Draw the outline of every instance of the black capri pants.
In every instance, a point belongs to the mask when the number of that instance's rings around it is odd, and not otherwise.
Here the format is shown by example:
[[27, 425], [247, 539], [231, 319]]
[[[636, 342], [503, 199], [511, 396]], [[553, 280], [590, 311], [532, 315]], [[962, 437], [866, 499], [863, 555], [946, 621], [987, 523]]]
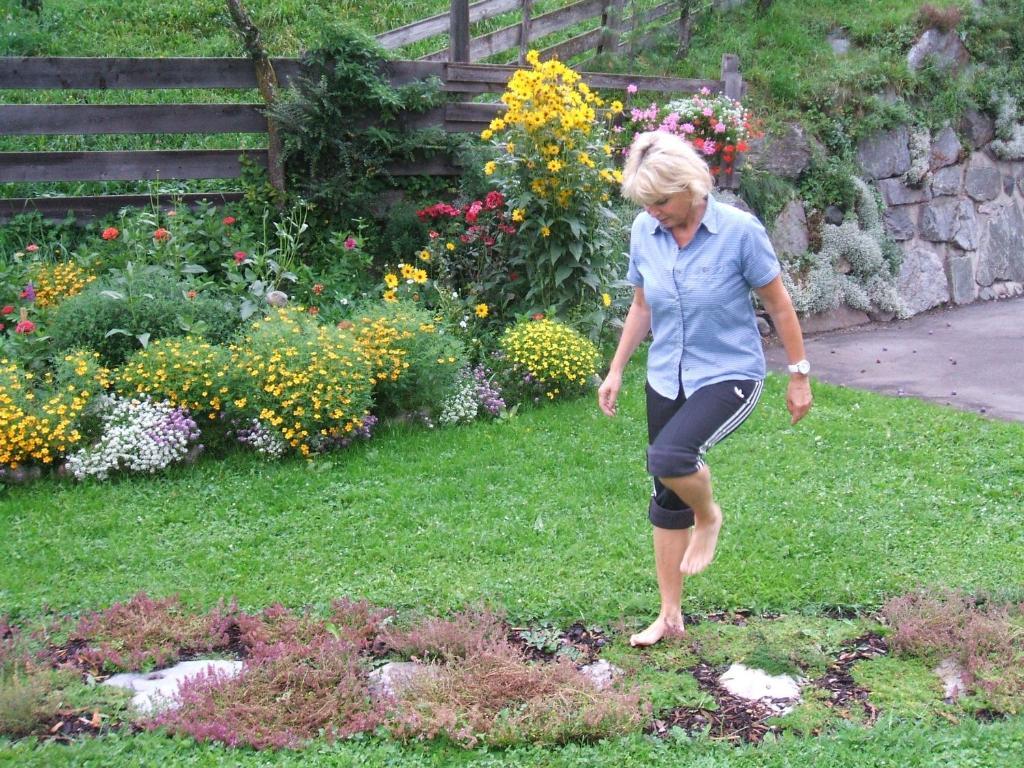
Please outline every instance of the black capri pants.
[[763, 380], [728, 380], [701, 387], [688, 398], [684, 395], [681, 384], [678, 397], [673, 400], [660, 395], [647, 383], [646, 390], [648, 432], [647, 467], [653, 478], [654, 487], [649, 508], [649, 520], [654, 526], [667, 529], [685, 529], [694, 526], [694, 511], [657, 478], [664, 477], [678, 477], [694, 473], [704, 466], [704, 454], [740, 426], [754, 409], [763, 389]]

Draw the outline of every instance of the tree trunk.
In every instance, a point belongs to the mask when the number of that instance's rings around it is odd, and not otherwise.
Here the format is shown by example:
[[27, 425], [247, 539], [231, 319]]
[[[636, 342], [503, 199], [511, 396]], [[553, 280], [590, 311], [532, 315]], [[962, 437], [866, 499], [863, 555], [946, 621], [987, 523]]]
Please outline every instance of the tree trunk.
[[[274, 103], [278, 86], [278, 81], [269, 57], [261, 41], [260, 33], [243, 6], [240, 0], [227, 0], [228, 9], [232, 19], [242, 39], [244, 48], [254, 63], [256, 77], [259, 91], [268, 107]], [[282, 142], [276, 121], [268, 118], [268, 174], [271, 185], [281, 193], [285, 193], [285, 185]]]
[[761, 14], [767, 13], [772, 4], [773, 0], [758, 0], [758, 9]]
[[680, 11], [679, 22], [679, 40], [677, 53], [680, 58], [685, 58], [688, 52], [691, 41], [694, 21], [696, 10], [697, 0], [679, 0]]

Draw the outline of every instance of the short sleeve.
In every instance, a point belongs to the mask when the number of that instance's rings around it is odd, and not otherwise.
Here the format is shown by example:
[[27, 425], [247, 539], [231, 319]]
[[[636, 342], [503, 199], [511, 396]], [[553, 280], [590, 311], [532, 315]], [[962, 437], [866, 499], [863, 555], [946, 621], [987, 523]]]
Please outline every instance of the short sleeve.
[[641, 221], [643, 214], [640, 212], [634, 220], [631, 227], [629, 242], [629, 260], [626, 278], [629, 283], [635, 287], [644, 288], [644, 281], [639, 266], [639, 255], [641, 250], [640, 241], [643, 236]]
[[626, 278], [633, 286], [642, 288], [644, 281], [637, 264], [635, 247], [631, 243], [630, 247], [629, 260]]
[[742, 252], [742, 275], [750, 287], [754, 289], [761, 288], [774, 279], [781, 271], [779, 261], [763, 225], [754, 218], [748, 227]]

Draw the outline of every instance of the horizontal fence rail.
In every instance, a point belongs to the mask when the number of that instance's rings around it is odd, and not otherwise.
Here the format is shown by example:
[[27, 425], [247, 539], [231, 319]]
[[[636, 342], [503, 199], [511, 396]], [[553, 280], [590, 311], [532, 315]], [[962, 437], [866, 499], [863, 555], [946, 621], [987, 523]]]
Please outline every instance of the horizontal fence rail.
[[[0, 104], [0, 136], [176, 134], [267, 134], [263, 103], [174, 103], [164, 104]], [[108, 58], [0, 57], [0, 90], [257, 89], [253, 61], [245, 58]], [[144, 150], [53, 152], [42, 151], [0, 152], [0, 184], [99, 181], [234, 179], [242, 174], [245, 162], [268, 167], [267, 149]], [[478, 95], [501, 93], [520, 66], [428, 60], [394, 60], [382, 65], [393, 86], [435, 77], [452, 101], [428, 112], [411, 115], [405, 123], [413, 128], [440, 127], [449, 132], [479, 132], [504, 110], [504, 104], [472, 102]], [[524, 24], [498, 30], [469, 50], [497, 52], [499, 45], [521, 46], [525, 33], [538, 38], [592, 15], [601, 19], [602, 25], [544, 51], [565, 58], [608, 42], [608, 25], [634, 25], [671, 16], [672, 2], [644, 12], [633, 22], [621, 19], [622, 0], [583, 0], [531, 19], [529, 1], [525, 4]], [[580, 72], [582, 81], [594, 89], [623, 90], [632, 83], [640, 91], [681, 94], [695, 93], [704, 88], [739, 98], [743, 88], [736, 56], [723, 56], [722, 77], [717, 80]], [[82, 197], [5, 198], [0, 192], [0, 222], [32, 209], [49, 218], [62, 218], [70, 212], [86, 220], [128, 205], [146, 205], [152, 201], [149, 195], [113, 195]], [[445, 14], [384, 34], [387, 44], [396, 47], [444, 32], [449, 16]], [[388, 169], [393, 175], [457, 175], [461, 171], [448, 157], [403, 162]], [[485, 0], [470, 6], [470, 21], [481, 21], [524, 6], [524, 0]], [[272, 59], [279, 82], [285, 86], [303, 73], [299, 58]], [[240, 192], [213, 191], [175, 196], [188, 204], [204, 198], [215, 202], [239, 199]]]

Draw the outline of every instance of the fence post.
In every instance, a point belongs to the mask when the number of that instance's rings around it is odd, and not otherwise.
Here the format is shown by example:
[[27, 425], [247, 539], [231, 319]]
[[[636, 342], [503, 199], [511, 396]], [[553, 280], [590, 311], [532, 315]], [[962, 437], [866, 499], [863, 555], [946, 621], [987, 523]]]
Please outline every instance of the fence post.
[[522, 18], [520, 28], [520, 41], [518, 62], [521, 67], [526, 64], [526, 55], [529, 49], [530, 36], [532, 25], [532, 0], [522, 0]]
[[452, 0], [449, 13], [449, 34], [450, 38], [449, 55], [449, 62], [470, 63], [469, 7], [469, 0]]
[[[741, 99], [743, 94], [743, 84], [739, 66], [739, 56], [727, 53], [722, 56], [721, 73], [721, 78], [723, 82], [723, 91], [726, 96], [737, 101]], [[742, 156], [738, 156], [733, 168], [728, 172], [722, 171], [719, 175], [719, 187], [726, 189], [734, 189], [738, 187], [738, 181], [734, 172], [735, 168], [742, 163]]]
[[598, 46], [597, 53], [600, 54], [606, 52], [616, 53], [622, 30], [623, 11], [625, 0], [605, 0], [602, 13], [602, 24], [604, 31]]

